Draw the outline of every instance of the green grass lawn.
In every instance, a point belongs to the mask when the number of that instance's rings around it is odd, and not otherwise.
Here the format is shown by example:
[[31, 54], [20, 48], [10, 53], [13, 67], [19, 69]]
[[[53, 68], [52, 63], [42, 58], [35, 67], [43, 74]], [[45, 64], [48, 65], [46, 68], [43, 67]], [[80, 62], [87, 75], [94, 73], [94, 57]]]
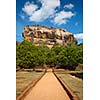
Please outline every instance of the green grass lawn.
[[45, 71], [41, 71], [39, 70], [37, 71], [31, 71], [33, 72], [24, 71], [16, 72], [16, 96], [18, 97], [27, 87], [31, 82], [39, 78], [44, 72]]
[[[80, 77], [80, 79], [76, 77], [75, 76], [75, 72], [77, 74], [78, 72], [78, 74], [83, 72], [79, 71], [73, 71], [59, 70], [55, 70], [56, 75], [61, 79], [64, 81], [64, 82], [73, 92], [74, 93], [78, 96], [80, 100], [83, 100], [83, 81]], [[71, 75], [71, 73], [74, 73], [74, 76]], [[78, 76], [80, 76], [79, 74]], [[81, 76], [82, 76], [82, 75], [81, 74]]]

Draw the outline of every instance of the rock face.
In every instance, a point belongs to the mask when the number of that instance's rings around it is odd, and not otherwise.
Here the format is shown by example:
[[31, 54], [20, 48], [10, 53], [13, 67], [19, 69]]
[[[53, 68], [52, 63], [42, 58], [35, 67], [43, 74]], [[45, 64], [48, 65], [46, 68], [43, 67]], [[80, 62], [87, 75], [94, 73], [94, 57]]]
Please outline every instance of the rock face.
[[25, 41], [28, 41], [34, 43], [35, 45], [39, 45], [43, 43], [50, 48], [55, 44], [58, 45], [65, 45], [66, 46], [73, 42], [76, 42], [76, 40], [74, 36], [73, 37], [72, 33], [69, 32], [64, 29], [58, 28], [51, 28], [43, 26], [35, 25], [31, 26], [25, 26], [23, 31], [22, 36], [23, 36]]

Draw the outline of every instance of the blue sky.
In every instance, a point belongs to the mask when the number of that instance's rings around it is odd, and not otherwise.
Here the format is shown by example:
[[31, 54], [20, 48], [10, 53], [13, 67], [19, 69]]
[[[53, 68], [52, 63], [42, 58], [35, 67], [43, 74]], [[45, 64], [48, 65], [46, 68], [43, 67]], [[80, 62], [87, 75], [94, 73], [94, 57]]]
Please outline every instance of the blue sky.
[[16, 40], [20, 42], [23, 41], [22, 33], [24, 26], [29, 25], [37, 25], [37, 24], [50, 27], [59, 28], [63, 28], [72, 33], [77, 38], [78, 42], [79, 43], [83, 42], [83, 0], [16, 0]]

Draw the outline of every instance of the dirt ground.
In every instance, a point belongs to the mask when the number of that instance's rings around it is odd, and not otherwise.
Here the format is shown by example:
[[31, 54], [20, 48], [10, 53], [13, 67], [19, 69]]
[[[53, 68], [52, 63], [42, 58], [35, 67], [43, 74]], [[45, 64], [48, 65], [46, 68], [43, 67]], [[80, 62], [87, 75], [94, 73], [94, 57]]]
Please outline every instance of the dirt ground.
[[52, 72], [50, 68], [48, 71], [36, 85], [24, 99], [25, 100], [70, 100], [70, 99], [65, 91], [61, 85]]

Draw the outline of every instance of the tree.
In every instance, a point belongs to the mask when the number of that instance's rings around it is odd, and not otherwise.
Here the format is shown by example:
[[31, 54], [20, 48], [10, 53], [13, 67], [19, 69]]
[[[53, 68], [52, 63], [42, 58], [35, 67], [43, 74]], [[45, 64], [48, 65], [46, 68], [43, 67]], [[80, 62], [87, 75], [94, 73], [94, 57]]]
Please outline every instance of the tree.
[[67, 46], [57, 46], [57, 45], [50, 49], [49, 49], [44, 45], [36, 46], [34, 45], [30, 42], [23, 41], [23, 42], [19, 44], [21, 45], [16, 45], [16, 66], [19, 66], [21, 68], [34, 68], [36, 66], [42, 66], [47, 65], [54, 66], [58, 66], [65, 69], [67, 68], [70, 69], [75, 69], [77, 65], [82, 64], [83, 62], [83, 45], [72, 44], [66, 47]]

